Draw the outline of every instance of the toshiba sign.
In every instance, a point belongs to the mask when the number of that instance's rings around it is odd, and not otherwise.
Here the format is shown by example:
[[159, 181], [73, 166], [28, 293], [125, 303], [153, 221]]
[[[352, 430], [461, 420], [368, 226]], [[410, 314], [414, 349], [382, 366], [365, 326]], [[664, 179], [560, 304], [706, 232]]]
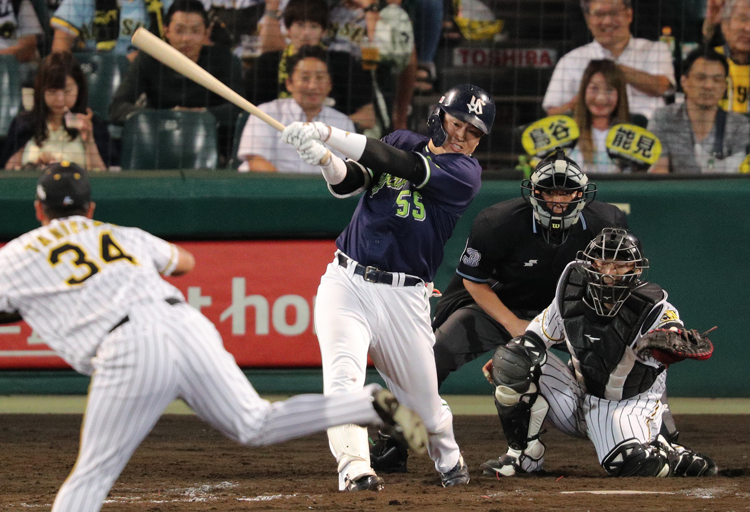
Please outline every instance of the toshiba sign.
[[453, 54], [453, 67], [517, 67], [548, 68], [553, 67], [557, 59], [557, 51], [553, 49], [503, 49], [481, 48], [455, 48]]

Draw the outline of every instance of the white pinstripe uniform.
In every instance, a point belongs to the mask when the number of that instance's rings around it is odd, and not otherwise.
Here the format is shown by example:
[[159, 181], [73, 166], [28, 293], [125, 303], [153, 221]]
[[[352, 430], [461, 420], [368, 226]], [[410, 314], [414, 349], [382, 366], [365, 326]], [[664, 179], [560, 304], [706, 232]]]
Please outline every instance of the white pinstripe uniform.
[[182, 294], [158, 275], [169, 275], [177, 266], [178, 252], [175, 246], [141, 230], [94, 221], [82, 216], [71, 216], [22, 235], [0, 250], [0, 312], [18, 312], [62, 358], [81, 373], [93, 376], [82, 431], [80, 453], [74, 469], [62, 487], [51, 510], [55, 512], [98, 512], [106, 495], [142, 439], [148, 434], [165, 408], [177, 397], [181, 397], [200, 417], [231, 438], [246, 445], [268, 445], [313, 433], [340, 424], [382, 424], [370, 400], [377, 386], [327, 398], [320, 395], [303, 395], [272, 404], [260, 398], [223, 345], [219, 334], [210, 321], [184, 302]]
[[[636, 360], [646, 365], [659, 368], [664, 365], [650, 357], [644, 359], [638, 357], [633, 349], [638, 337], [631, 340], [615, 370], [609, 375], [604, 398], [587, 393], [580, 370], [579, 361], [571, 356], [572, 368], [548, 350], [546, 362], [541, 366], [540, 391], [549, 404], [548, 420], [559, 430], [571, 436], [588, 438], [594, 443], [600, 464], [615, 446], [626, 440], [635, 438], [642, 443], [649, 443], [655, 439], [661, 427], [663, 414], [668, 408], [661, 398], [666, 386], [667, 369], [660, 373], [649, 389], [628, 399], [623, 399], [623, 385]], [[548, 348], [563, 341], [567, 344], [570, 354], [574, 353], [558, 308], [558, 296], [552, 304], [535, 318], [527, 329], [540, 337]], [[663, 300], [655, 305], [661, 312], [650, 325], [644, 325], [639, 331], [644, 333], [666, 324], [682, 324], [677, 311], [666, 299], [666, 291]], [[557, 295], [562, 292], [558, 286]], [[596, 340], [604, 343], [609, 340]]]

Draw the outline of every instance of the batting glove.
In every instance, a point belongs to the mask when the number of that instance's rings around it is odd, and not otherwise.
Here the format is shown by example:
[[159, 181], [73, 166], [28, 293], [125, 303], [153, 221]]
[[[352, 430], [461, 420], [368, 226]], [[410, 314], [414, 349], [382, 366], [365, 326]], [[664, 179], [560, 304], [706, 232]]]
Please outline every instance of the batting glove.
[[307, 140], [326, 140], [330, 134], [330, 127], [322, 122], [309, 123], [295, 122], [287, 126], [282, 133], [282, 140], [286, 143], [293, 145], [297, 149]]
[[311, 139], [305, 139], [297, 148], [298, 153], [302, 159], [304, 161], [310, 165], [317, 166], [328, 164], [330, 161], [330, 151], [319, 141]]

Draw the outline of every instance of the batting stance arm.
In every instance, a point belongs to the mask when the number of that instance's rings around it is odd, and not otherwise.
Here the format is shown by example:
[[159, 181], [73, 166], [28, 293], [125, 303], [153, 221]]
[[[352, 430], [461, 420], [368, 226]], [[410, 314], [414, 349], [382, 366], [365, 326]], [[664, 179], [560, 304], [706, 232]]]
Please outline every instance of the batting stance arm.
[[[422, 159], [415, 153], [398, 149], [381, 141], [370, 138], [363, 135], [349, 132], [319, 122], [311, 123], [304, 123], [296, 122], [289, 125], [282, 133], [282, 139], [286, 142], [294, 145], [305, 160], [302, 150], [309, 141], [319, 141], [340, 152], [350, 159], [357, 161], [377, 174], [387, 173], [397, 177], [403, 178], [414, 183], [422, 183], [427, 175], [427, 170]], [[359, 173], [357, 168], [352, 167], [351, 172]], [[328, 162], [324, 157], [319, 163]], [[340, 174], [343, 168], [338, 164]], [[351, 171], [347, 167], [347, 174]]]

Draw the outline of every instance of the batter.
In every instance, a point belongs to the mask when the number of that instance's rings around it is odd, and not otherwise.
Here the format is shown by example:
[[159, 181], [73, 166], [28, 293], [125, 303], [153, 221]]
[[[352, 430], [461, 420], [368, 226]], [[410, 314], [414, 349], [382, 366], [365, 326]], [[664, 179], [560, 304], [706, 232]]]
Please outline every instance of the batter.
[[[322, 355], [325, 394], [332, 397], [360, 391], [364, 385], [368, 354], [394, 396], [421, 415], [429, 433], [428, 451], [445, 487], [469, 483], [470, 476], [453, 435], [452, 414], [442, 403], [438, 392], [433, 350], [435, 339], [431, 329], [429, 303], [434, 275], [442, 261], [444, 247], [455, 225], [481, 187], [481, 167], [471, 155], [494, 121], [495, 107], [491, 98], [481, 88], [466, 84], [448, 90], [428, 119], [429, 137], [401, 129], [379, 141], [317, 123], [293, 123], [281, 134], [284, 140], [296, 146], [301, 157], [312, 165], [319, 165], [332, 193], [343, 198], [364, 191], [350, 223], [336, 241], [338, 250], [321, 281], [316, 300], [315, 323]], [[338, 463], [339, 490], [381, 490], [384, 481], [371, 469], [367, 431], [358, 426], [343, 426], [328, 430], [331, 449]], [[346, 162], [334, 156], [321, 142], [349, 157]]]

